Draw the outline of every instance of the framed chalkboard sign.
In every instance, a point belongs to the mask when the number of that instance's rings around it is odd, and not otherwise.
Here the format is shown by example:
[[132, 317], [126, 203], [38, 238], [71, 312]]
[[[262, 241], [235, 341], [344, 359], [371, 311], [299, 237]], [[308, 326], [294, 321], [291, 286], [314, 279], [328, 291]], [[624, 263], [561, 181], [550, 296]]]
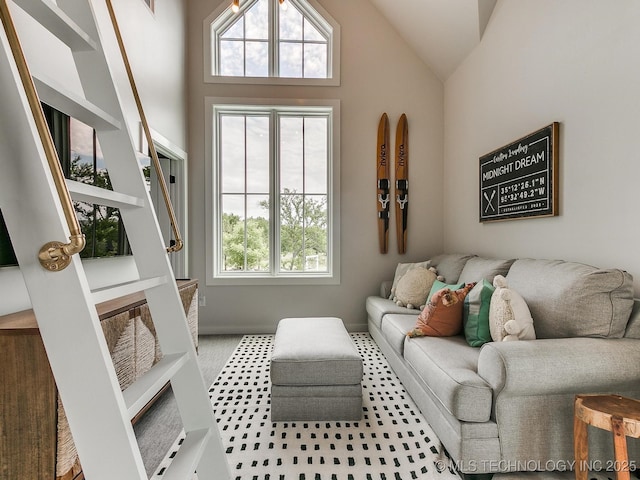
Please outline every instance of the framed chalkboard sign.
[[559, 124], [555, 122], [545, 127], [481, 157], [480, 158], [480, 201], [479, 222], [485, 222], [520, 218], [553, 216], [558, 214], [558, 146]]

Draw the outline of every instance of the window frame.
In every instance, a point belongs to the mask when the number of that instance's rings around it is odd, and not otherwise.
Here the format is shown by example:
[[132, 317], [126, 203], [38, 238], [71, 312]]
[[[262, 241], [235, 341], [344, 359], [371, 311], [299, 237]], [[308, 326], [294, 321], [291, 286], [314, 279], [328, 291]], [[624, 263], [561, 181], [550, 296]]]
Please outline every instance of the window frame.
[[[180, 251], [172, 253], [169, 258], [176, 278], [189, 278], [188, 260], [190, 248], [188, 221], [189, 220], [187, 203], [189, 162], [187, 152], [155, 130], [150, 128], [151, 138], [159, 158], [169, 192], [175, 215], [184, 244]], [[150, 194], [162, 233], [168, 244], [173, 238], [170, 222], [157, 180], [157, 173], [152, 165], [151, 189]], [[150, 158], [149, 148], [142, 123], [138, 125], [140, 147], [139, 152]], [[171, 182], [170, 174], [173, 174], [175, 183]]]
[[[215, 37], [214, 28], [225, 29], [232, 21], [234, 14], [231, 10], [228, 3], [224, 3], [203, 21], [204, 83], [239, 84], [282, 85], [335, 86], [340, 86], [340, 26], [316, 0], [285, 0], [294, 4], [315, 24], [324, 24], [323, 30], [330, 29], [327, 47], [328, 63], [328, 78], [304, 78], [271, 76], [263, 77], [231, 76], [224, 76], [213, 73], [214, 59], [214, 54], [218, 44]], [[276, 34], [277, 20], [270, 18], [270, 26], [269, 51], [270, 63], [278, 63], [276, 43], [278, 38]], [[240, 4], [241, 12], [254, 2], [250, 0]], [[270, 17], [273, 15], [270, 8]], [[277, 0], [273, 0], [277, 4]]]
[[[269, 99], [205, 97], [205, 110], [206, 144], [205, 152], [206, 178], [206, 285], [340, 285], [340, 100]], [[327, 272], [281, 272], [275, 271], [276, 265], [272, 265], [269, 272], [252, 272], [222, 273], [220, 269], [221, 263], [220, 254], [221, 220], [217, 153], [219, 149], [216, 116], [218, 110], [247, 110], [253, 109], [258, 112], [268, 109], [279, 109], [289, 112], [297, 111], [301, 113], [325, 110], [329, 110], [328, 146], [327, 225], [328, 233], [327, 256]], [[276, 195], [279, 191], [276, 175], [271, 174], [270, 185], [270, 195]], [[280, 230], [271, 233], [274, 242], [270, 247], [271, 258], [280, 245], [275, 241]], [[270, 228], [273, 228], [273, 214], [270, 220]], [[270, 169], [274, 170], [274, 165], [270, 164]]]

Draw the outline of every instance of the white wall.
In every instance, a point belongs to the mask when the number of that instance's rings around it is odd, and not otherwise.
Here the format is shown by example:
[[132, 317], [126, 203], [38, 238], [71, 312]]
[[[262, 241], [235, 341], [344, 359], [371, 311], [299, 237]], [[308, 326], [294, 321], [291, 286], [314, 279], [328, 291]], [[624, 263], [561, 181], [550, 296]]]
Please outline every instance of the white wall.
[[[153, 13], [143, 0], [112, 0], [118, 22], [147, 119], [153, 129], [182, 149], [186, 149], [186, 100], [185, 67], [186, 45], [185, 40], [186, 12], [184, 0], [159, 0]], [[17, 7], [12, 8], [28, 62], [33, 72], [42, 71], [66, 87], [74, 90], [80, 88], [69, 50]], [[133, 104], [131, 115], [131, 126], [133, 138], [137, 141], [139, 137], [139, 120]], [[121, 64], [116, 57], [114, 66], [119, 74], [123, 91], [128, 89], [128, 81]], [[115, 56], [120, 55], [116, 49]]]
[[[619, 0], [614, 3], [597, 0], [499, 0], [481, 43], [445, 84], [444, 241], [447, 251], [471, 252], [498, 257], [530, 257], [574, 260], [606, 268], [624, 268], [634, 275], [636, 294], [640, 291], [640, 257], [637, 253], [640, 236], [640, 224], [637, 211], [640, 164], [637, 141], [640, 130], [640, 3], [636, 0]], [[478, 157], [549, 124], [554, 121], [560, 122], [560, 215], [556, 217], [520, 220], [482, 224], [478, 222]]]
[[153, 14], [142, 0], [112, 0], [120, 26], [147, 119], [152, 129], [183, 150], [187, 150], [186, 77], [186, 0], [156, 0]]
[[[342, 81], [340, 87], [303, 87], [203, 84], [203, 20], [225, 0], [190, 0], [189, 5], [188, 30], [190, 197], [191, 275], [201, 280], [201, 293], [206, 296], [207, 306], [200, 308], [200, 327], [202, 332], [274, 332], [278, 319], [289, 316], [341, 316], [350, 329], [366, 329], [365, 297], [377, 292], [381, 280], [392, 278], [397, 262], [423, 260], [442, 248], [442, 219], [443, 86], [431, 71], [425, 66], [368, 0], [320, 0], [321, 5], [341, 24], [342, 44]], [[283, 287], [263, 286], [205, 287], [205, 201], [205, 164], [204, 99], [208, 96], [339, 99], [341, 103], [341, 257], [341, 286], [297, 286]], [[396, 122], [403, 111], [408, 115], [410, 132], [410, 196], [408, 254], [397, 255], [394, 227], [390, 231], [390, 252], [386, 255], [379, 254], [378, 246], [375, 202], [375, 150], [377, 123], [384, 110], [390, 115], [394, 139]]]

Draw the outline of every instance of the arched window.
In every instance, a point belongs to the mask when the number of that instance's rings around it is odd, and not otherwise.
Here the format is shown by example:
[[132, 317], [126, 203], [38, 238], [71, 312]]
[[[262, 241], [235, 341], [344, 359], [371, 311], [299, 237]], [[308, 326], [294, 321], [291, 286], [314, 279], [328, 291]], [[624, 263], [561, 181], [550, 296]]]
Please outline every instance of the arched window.
[[313, 0], [244, 0], [236, 13], [229, 6], [224, 4], [222, 12], [217, 11], [205, 20], [205, 82], [238, 83], [339, 85], [339, 25]]

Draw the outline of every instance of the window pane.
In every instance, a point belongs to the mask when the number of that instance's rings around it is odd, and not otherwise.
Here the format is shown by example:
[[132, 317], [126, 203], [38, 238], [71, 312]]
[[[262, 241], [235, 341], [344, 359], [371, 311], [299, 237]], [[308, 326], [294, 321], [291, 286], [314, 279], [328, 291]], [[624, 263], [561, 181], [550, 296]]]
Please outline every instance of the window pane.
[[246, 227], [247, 237], [247, 271], [255, 271], [266, 272], [270, 271], [269, 240], [269, 224], [270, 220], [269, 209], [269, 195], [249, 195], [247, 198], [247, 223]]
[[303, 39], [302, 35], [303, 17], [299, 11], [289, 2], [289, 7], [285, 11], [282, 7], [278, 9], [279, 15], [279, 36], [281, 40], [295, 40], [300, 41]]
[[252, 116], [246, 118], [247, 136], [247, 192], [268, 194], [270, 181], [269, 168], [269, 117], [261, 116], [263, 117]]
[[70, 122], [70, 138], [71, 160], [70, 179], [79, 182], [94, 185], [94, 144], [93, 129], [85, 124], [71, 117]]
[[284, 43], [280, 42], [280, 50], [279, 67], [280, 77], [301, 78], [302, 76], [302, 43]]
[[222, 271], [236, 271], [245, 269], [245, 226], [244, 205], [245, 197], [242, 195], [223, 195], [222, 202]]
[[320, 195], [311, 195], [305, 197], [305, 231], [304, 235], [305, 239], [304, 245], [305, 257], [304, 268], [308, 271], [327, 271], [327, 250], [328, 240], [327, 217], [327, 200], [326, 196]]
[[244, 76], [244, 53], [243, 42], [241, 41], [222, 40], [220, 43], [220, 75], [227, 76]]
[[304, 41], [315, 41], [326, 42], [326, 39], [314, 25], [306, 18], [304, 18]]
[[303, 253], [304, 237], [303, 233], [304, 229], [304, 198], [301, 194], [285, 194], [280, 195], [280, 234], [281, 270], [286, 271], [302, 271], [304, 268], [304, 257]]
[[73, 203], [77, 218], [82, 227], [84, 234], [88, 233], [84, 231], [84, 225], [88, 222], [92, 222], [93, 216], [93, 205], [85, 202], [78, 202], [74, 201]]
[[280, 117], [280, 182], [281, 192], [295, 192], [302, 193], [304, 189], [303, 176], [303, 163], [304, 159], [303, 150], [303, 117]]
[[328, 161], [327, 142], [327, 135], [328, 121], [326, 117], [306, 117], [304, 125], [304, 138], [305, 168], [304, 172], [305, 178], [305, 193], [318, 193], [327, 194], [328, 173], [327, 168]]
[[112, 188], [101, 148], [94, 133], [93, 128], [71, 117], [69, 127], [71, 158], [70, 179], [80, 182], [94, 185], [101, 188], [112, 190]]
[[[241, 76], [263, 78], [271, 76], [286, 78], [328, 78], [330, 68], [326, 63], [331, 60], [329, 52], [332, 36], [331, 27], [326, 26], [311, 6], [304, 0], [293, 3], [287, 1], [284, 6], [273, 0], [247, 0], [248, 8], [242, 12], [234, 15], [229, 8], [210, 25], [211, 52], [213, 56], [211, 64], [212, 76]], [[274, 65], [270, 59], [277, 59]]]
[[308, 43], [304, 45], [304, 78], [327, 78], [327, 44], [310, 44]]
[[269, 75], [268, 68], [268, 42], [246, 42], [246, 76], [259, 77], [266, 77]]
[[227, 39], [240, 39], [244, 38], [244, 16], [240, 16], [232, 25], [228, 27], [226, 31], [221, 35], [222, 38]]
[[[270, 270], [269, 255], [269, 220], [268, 195], [223, 195], [223, 237], [222, 241], [223, 253], [223, 271], [259, 271], [264, 272]], [[247, 214], [245, 219], [245, 201]]]
[[246, 23], [246, 27], [245, 34], [247, 39], [254, 39], [268, 40], [268, 0], [259, 0], [245, 13]]
[[95, 144], [95, 157], [96, 173], [95, 178], [94, 185], [101, 188], [105, 188], [111, 190], [113, 189], [107, 172], [106, 165], [102, 151], [96, 135]]
[[101, 205], [93, 205], [93, 217], [88, 226], [82, 225], [82, 229], [85, 234], [87, 245], [91, 248], [81, 252], [81, 257], [101, 257], [118, 255], [124, 252], [119, 252], [120, 234], [119, 226], [121, 225], [120, 218], [120, 213], [118, 209]]
[[0, 266], [17, 265], [17, 259], [11, 243], [8, 231], [1, 211], [0, 212]]
[[223, 193], [244, 193], [245, 189], [245, 118], [242, 116], [222, 116], [221, 121], [220, 133], [221, 137], [221, 160], [220, 164], [221, 186]]

